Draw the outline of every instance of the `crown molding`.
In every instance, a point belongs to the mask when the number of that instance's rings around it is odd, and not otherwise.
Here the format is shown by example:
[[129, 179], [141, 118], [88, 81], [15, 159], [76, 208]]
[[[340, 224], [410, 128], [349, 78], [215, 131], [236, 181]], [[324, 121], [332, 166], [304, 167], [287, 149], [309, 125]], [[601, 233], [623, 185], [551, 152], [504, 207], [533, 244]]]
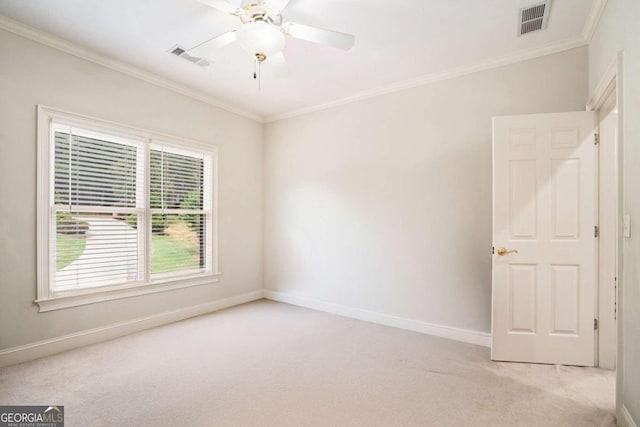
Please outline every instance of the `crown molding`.
[[617, 77], [620, 73], [619, 69], [622, 59], [619, 53], [616, 58], [608, 67], [592, 93], [589, 99], [586, 107], [588, 111], [594, 111], [600, 109], [608, 97], [615, 88], [617, 83]]
[[596, 30], [605, 8], [608, 0], [593, 0], [589, 14], [586, 22], [582, 32], [583, 37], [587, 43], [590, 43]]
[[576, 38], [550, 44], [540, 47], [514, 53], [478, 63], [426, 75], [416, 78], [369, 90], [363, 91], [348, 97], [271, 116], [265, 118], [265, 122], [269, 123], [327, 109], [338, 106], [362, 100], [396, 92], [432, 83], [455, 78], [508, 65], [533, 59], [581, 47], [587, 45], [586, 40], [581, 36]]
[[237, 115], [245, 117], [260, 123], [264, 122], [263, 117], [259, 115], [222, 102], [202, 92], [172, 81], [153, 73], [94, 52], [75, 44], [29, 26], [0, 14], [0, 29], [4, 30], [47, 46], [119, 72], [149, 83], [172, 91]]
[[260, 123], [267, 123], [294, 117], [378, 96], [475, 73], [553, 54], [587, 45], [593, 35], [608, 0], [593, 0], [591, 10], [581, 36], [576, 38], [553, 43], [540, 47], [518, 52], [470, 65], [430, 74], [357, 93], [351, 96], [266, 117], [222, 102], [203, 92], [175, 82], [139, 68], [91, 51], [78, 45], [54, 36], [4, 16], [0, 14], [0, 28], [31, 40], [152, 84], [172, 91], [221, 109], [250, 119]]

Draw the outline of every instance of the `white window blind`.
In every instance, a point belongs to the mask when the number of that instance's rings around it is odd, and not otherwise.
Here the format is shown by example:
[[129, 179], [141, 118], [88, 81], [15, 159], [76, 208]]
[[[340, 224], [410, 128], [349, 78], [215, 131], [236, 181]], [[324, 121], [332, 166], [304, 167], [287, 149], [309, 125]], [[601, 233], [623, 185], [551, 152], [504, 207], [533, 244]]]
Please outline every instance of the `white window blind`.
[[57, 124], [54, 127], [54, 175], [55, 265], [56, 269], [54, 289], [58, 291], [123, 284], [144, 280], [144, 265], [140, 262], [144, 257], [143, 235], [135, 228], [144, 207], [144, 158], [142, 142], [94, 132], [84, 129]]
[[205, 154], [172, 147], [155, 142], [151, 145], [150, 158], [150, 208], [152, 220], [152, 236], [151, 245], [152, 255], [151, 268], [152, 278], [170, 276], [176, 274], [201, 273], [206, 271], [209, 248], [207, 244], [207, 234], [210, 227], [210, 197], [205, 197], [205, 188], [210, 188], [209, 180], [211, 163]]
[[213, 184], [212, 180], [213, 154], [205, 149], [156, 140], [150, 137], [100, 130], [53, 121], [50, 128], [50, 207], [49, 226], [52, 251], [49, 258], [49, 296], [63, 294], [67, 291], [154, 284], [213, 273]]

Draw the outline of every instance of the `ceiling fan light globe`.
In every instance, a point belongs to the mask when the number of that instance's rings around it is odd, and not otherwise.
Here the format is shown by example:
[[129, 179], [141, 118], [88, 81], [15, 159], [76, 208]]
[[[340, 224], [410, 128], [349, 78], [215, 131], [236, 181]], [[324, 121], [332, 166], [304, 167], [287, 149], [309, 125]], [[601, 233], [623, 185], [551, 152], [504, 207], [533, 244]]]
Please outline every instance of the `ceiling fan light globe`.
[[286, 38], [280, 27], [259, 20], [248, 24], [243, 25], [237, 33], [237, 38], [238, 42], [242, 48], [253, 57], [257, 54], [261, 54], [267, 57], [274, 55], [282, 51], [286, 43]]

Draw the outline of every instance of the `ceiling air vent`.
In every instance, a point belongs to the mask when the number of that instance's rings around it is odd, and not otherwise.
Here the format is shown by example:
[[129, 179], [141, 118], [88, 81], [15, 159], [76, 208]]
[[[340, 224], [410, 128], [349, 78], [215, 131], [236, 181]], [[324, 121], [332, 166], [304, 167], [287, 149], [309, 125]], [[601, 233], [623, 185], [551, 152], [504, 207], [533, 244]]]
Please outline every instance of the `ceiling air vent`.
[[545, 29], [547, 26], [551, 4], [551, 0], [548, 0], [519, 10], [519, 35], [522, 35]]
[[171, 53], [177, 56], [181, 56], [182, 55], [186, 52], [183, 48], [177, 46], [173, 48], [172, 48], [170, 52]]
[[177, 45], [173, 47], [167, 51], [172, 54], [202, 67], [210, 66], [210, 62], [206, 59], [189, 55], [183, 47]]

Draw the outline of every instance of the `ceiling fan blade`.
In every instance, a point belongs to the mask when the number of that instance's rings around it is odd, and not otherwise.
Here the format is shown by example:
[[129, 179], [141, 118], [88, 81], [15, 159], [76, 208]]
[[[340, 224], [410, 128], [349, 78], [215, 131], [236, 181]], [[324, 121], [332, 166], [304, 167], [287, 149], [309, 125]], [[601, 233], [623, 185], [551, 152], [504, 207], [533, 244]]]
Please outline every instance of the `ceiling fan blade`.
[[287, 6], [289, 4], [291, 0], [267, 0], [267, 3], [269, 7], [278, 12], [282, 12]]
[[240, 8], [229, 3], [223, 0], [198, 0], [199, 2], [211, 7], [230, 14], [234, 15], [239, 14]]
[[214, 37], [188, 50], [189, 55], [200, 57], [210, 58], [214, 55], [216, 50], [219, 49], [236, 41], [237, 37], [236, 35], [236, 31], [234, 30]]
[[285, 58], [282, 52], [278, 53], [278, 54], [268, 57], [267, 62], [270, 66], [273, 71], [275, 76], [279, 78], [287, 77], [288, 73], [288, 66]]
[[288, 22], [282, 25], [285, 32], [295, 38], [312, 42], [327, 45], [344, 50], [348, 50], [352, 48], [355, 42], [355, 36], [349, 34], [332, 31], [310, 26]]

